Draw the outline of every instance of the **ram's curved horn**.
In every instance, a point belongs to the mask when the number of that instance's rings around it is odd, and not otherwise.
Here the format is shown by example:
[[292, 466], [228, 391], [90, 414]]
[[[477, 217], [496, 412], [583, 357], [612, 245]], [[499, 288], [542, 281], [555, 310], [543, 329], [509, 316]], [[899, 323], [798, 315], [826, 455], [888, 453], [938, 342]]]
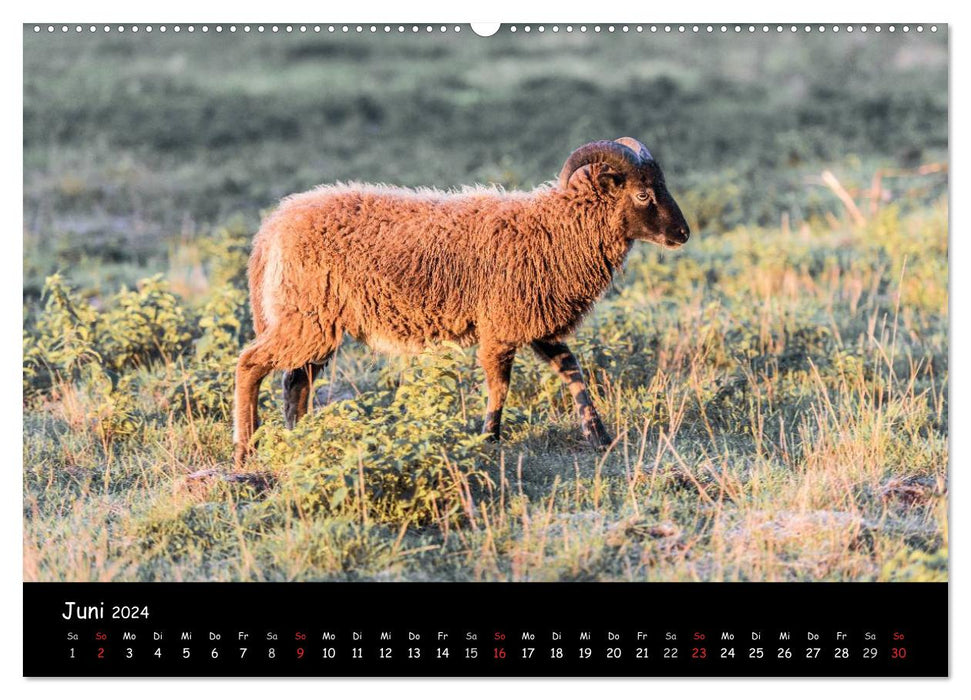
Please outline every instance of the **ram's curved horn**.
[[613, 141], [604, 140], [589, 143], [578, 148], [570, 155], [560, 172], [559, 179], [559, 184], [562, 189], [566, 189], [570, 178], [575, 171], [586, 165], [597, 162], [607, 164], [622, 174], [626, 174], [638, 168], [641, 163], [639, 155], [626, 145]]
[[622, 137], [615, 139], [615, 142], [626, 146], [638, 154], [638, 155], [643, 162], [654, 161], [653, 157], [645, 145], [636, 139], [629, 137]]

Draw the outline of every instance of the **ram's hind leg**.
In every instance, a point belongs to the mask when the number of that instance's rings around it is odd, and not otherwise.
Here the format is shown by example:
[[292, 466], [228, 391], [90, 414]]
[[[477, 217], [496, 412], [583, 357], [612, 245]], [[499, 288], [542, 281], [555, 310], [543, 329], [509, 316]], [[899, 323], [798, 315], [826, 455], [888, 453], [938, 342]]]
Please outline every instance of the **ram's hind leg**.
[[284, 421], [287, 429], [292, 429], [296, 424], [307, 412], [313, 383], [322, 365], [309, 364], [304, 367], [285, 371], [283, 375]]
[[609, 446], [612, 441], [599, 416], [588, 393], [578, 361], [565, 343], [558, 342], [536, 341], [530, 344], [539, 357], [548, 362], [567, 386], [572, 396], [581, 424], [582, 433], [592, 445], [599, 448]]
[[512, 367], [516, 350], [515, 346], [486, 339], [482, 339], [480, 346], [478, 356], [485, 373], [488, 393], [486, 413], [482, 432], [489, 435], [494, 441], [500, 438], [501, 418], [503, 407], [509, 387]]
[[284, 418], [286, 427], [292, 429], [296, 424], [309, 410], [312, 398], [313, 383], [320, 372], [333, 355], [333, 350], [317, 362], [310, 363], [300, 368], [285, 371], [283, 376], [284, 400]]
[[234, 404], [234, 461], [236, 468], [242, 467], [251, 449], [250, 441], [258, 425], [258, 395], [262, 381], [274, 368], [271, 352], [263, 340], [259, 339], [243, 350], [237, 365]]

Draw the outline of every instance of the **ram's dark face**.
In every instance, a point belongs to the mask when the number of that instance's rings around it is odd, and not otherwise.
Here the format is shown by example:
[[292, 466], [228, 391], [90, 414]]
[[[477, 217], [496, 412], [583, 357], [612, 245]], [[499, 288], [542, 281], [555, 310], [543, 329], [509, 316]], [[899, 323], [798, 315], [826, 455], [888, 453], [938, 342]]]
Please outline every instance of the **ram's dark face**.
[[637, 240], [644, 240], [672, 249], [680, 247], [689, 239], [690, 231], [687, 223], [678, 205], [667, 189], [662, 172], [655, 162], [651, 162], [640, 168], [637, 173], [629, 175], [621, 186], [622, 192], [618, 193], [622, 199], [620, 205], [628, 211], [629, 238]]
[[678, 248], [689, 239], [689, 227], [679, 207], [667, 189], [662, 171], [644, 144], [630, 137], [623, 137], [612, 141], [595, 141], [580, 147], [571, 154], [561, 170], [559, 182], [561, 188], [568, 189], [573, 181], [587, 181], [604, 196], [617, 203], [612, 228], [630, 240], [644, 240], [668, 248]]

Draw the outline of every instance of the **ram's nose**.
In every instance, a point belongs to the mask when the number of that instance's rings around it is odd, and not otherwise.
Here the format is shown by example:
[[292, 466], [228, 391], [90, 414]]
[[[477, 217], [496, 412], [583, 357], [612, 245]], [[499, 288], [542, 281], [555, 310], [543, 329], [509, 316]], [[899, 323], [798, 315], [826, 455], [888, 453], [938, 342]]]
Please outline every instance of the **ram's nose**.
[[677, 227], [672, 231], [671, 238], [680, 244], [686, 243], [690, 237], [690, 231], [688, 226], [686, 223]]

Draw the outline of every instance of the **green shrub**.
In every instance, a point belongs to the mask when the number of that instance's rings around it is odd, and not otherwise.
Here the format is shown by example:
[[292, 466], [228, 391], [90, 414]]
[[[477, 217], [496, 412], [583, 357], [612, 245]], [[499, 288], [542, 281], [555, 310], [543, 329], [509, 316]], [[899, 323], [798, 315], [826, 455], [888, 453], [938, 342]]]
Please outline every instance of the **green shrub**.
[[466, 512], [471, 493], [490, 482], [483, 468], [486, 458], [485, 437], [475, 433], [460, 415], [458, 358], [451, 354], [432, 358], [426, 355], [404, 372], [399, 388], [379, 390], [326, 406], [300, 422], [291, 432], [269, 424], [259, 430], [261, 460], [289, 476], [297, 508], [304, 512], [323, 511], [332, 514], [359, 513], [378, 522], [421, 524], [455, 519]]
[[24, 386], [36, 391], [49, 386], [54, 375], [64, 380], [76, 380], [81, 369], [92, 362], [114, 371], [145, 365], [156, 359], [169, 361], [183, 352], [190, 338], [188, 315], [161, 276], [141, 280], [134, 291], [124, 288], [106, 302], [106, 311], [99, 312], [68, 285], [58, 273], [47, 278], [44, 289], [44, 307], [32, 329], [25, 324], [24, 337]]
[[106, 364], [116, 370], [144, 365], [155, 359], [171, 360], [184, 352], [190, 338], [188, 317], [178, 300], [169, 290], [169, 284], [159, 275], [139, 281], [134, 291], [123, 287], [110, 301], [106, 311], [97, 318], [97, 338], [101, 356]]
[[75, 294], [59, 274], [53, 274], [46, 279], [43, 294], [44, 306], [33, 329], [28, 330], [26, 323], [23, 333], [24, 342], [23, 379], [25, 396], [49, 388], [56, 379], [75, 380], [85, 365], [102, 360], [97, 348], [96, 335], [97, 311], [89, 304]]
[[85, 386], [89, 389], [96, 400], [91, 416], [94, 424], [94, 430], [100, 441], [106, 456], [110, 458], [112, 445], [118, 441], [134, 436], [145, 421], [143, 415], [139, 410], [135, 393], [135, 378], [131, 375], [122, 376], [115, 384], [111, 378], [98, 364], [90, 364], [85, 372]]
[[214, 294], [200, 311], [198, 325], [202, 332], [194, 344], [194, 354], [171, 389], [172, 401], [185, 412], [222, 419], [230, 415], [232, 407], [232, 390], [236, 363], [239, 352], [251, 328], [246, 292], [234, 287], [224, 287]]

